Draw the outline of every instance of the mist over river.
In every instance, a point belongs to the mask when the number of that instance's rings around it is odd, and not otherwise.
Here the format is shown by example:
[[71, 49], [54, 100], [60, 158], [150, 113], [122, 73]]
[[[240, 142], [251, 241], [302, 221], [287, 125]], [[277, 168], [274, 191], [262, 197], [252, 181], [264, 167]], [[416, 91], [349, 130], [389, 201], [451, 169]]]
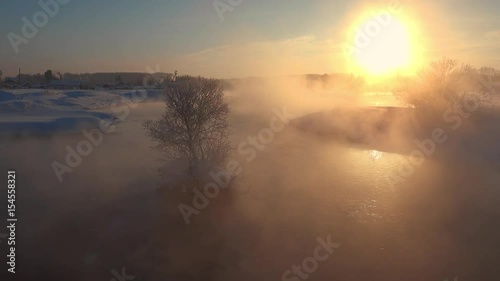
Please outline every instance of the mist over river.
[[[237, 186], [214, 199], [186, 225], [178, 207], [180, 203], [192, 204], [192, 191], [168, 187], [156, 172], [163, 165], [141, 125], [144, 120], [158, 118], [165, 108], [162, 102], [146, 102], [130, 108], [127, 117], [110, 133], [104, 133], [100, 143], [59, 181], [53, 166], [54, 160], [65, 165], [69, 147], [77, 151], [80, 142], [88, 139], [83, 133], [42, 136], [21, 136], [0, 139], [1, 170], [16, 169], [18, 178], [18, 267], [28, 268], [20, 273], [27, 278], [44, 276], [42, 280], [109, 280], [111, 270], [125, 267], [128, 274], [150, 280], [178, 278], [186, 280], [281, 280], [286, 270], [311, 255], [320, 238], [340, 244], [326, 261], [320, 263], [313, 277], [319, 280], [442, 280], [460, 276], [465, 280], [491, 280], [500, 259], [498, 250], [500, 181], [497, 131], [489, 131], [488, 137], [477, 135], [465, 141], [451, 133], [447, 145], [436, 145], [435, 153], [399, 181], [392, 180], [408, 164], [411, 152], [418, 149], [412, 138], [423, 140], [426, 135], [395, 139], [394, 126], [401, 126], [402, 114], [387, 107], [368, 108], [372, 103], [358, 105], [361, 111], [330, 106], [305, 108], [299, 102], [284, 107], [277, 102], [264, 103], [253, 107], [242, 97], [230, 99], [232, 111], [230, 116], [232, 152], [230, 159], [238, 162], [243, 170], [236, 180]], [[261, 143], [264, 149], [252, 148], [248, 140], [269, 126], [277, 112], [290, 114], [290, 121], [283, 129], [274, 133], [270, 143]], [[357, 127], [348, 122], [374, 125]], [[109, 107], [96, 111], [110, 114]], [[176, 167], [165, 166], [173, 173]], [[381, 128], [377, 120], [385, 120]]]

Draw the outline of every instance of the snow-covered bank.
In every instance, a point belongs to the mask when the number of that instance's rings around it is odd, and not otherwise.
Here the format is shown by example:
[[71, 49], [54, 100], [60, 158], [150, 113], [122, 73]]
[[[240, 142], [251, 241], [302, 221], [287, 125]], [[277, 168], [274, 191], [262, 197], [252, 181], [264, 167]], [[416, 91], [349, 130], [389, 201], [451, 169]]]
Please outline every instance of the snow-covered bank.
[[161, 90], [119, 91], [65, 90], [10, 90], [8, 91], [0, 91], [0, 135], [49, 135], [55, 133], [71, 133], [86, 129], [98, 128], [101, 121], [115, 122], [117, 117], [112, 113], [101, 112], [106, 108], [128, 104], [150, 101], [158, 101], [161, 97]]

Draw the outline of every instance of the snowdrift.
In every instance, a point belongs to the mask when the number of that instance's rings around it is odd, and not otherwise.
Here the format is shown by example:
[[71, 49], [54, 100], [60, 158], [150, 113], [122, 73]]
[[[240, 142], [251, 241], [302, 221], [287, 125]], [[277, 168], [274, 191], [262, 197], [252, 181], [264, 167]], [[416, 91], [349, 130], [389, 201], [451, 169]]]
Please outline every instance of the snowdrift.
[[161, 100], [162, 90], [115, 91], [69, 90], [12, 90], [10, 91], [0, 91], [0, 136], [39, 135], [50, 135], [56, 133], [75, 133], [85, 129], [99, 128], [100, 122], [115, 122], [119, 121], [113, 113], [108, 113], [108, 109], [114, 106], [129, 105], [136, 103], [150, 101], [156, 101]]

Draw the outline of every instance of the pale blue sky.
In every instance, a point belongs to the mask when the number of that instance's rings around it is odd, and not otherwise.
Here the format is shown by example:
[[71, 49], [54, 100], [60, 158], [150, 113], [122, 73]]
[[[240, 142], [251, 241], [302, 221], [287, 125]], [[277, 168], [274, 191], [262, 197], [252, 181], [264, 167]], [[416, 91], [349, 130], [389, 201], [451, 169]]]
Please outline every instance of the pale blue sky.
[[[361, 6], [374, 1], [299, 0], [245, 0], [231, 12], [226, 12], [221, 22], [211, 0], [90, 0], [82, 1], [72, 0], [61, 6], [59, 12], [26, 44], [19, 45], [19, 54], [15, 53], [7, 36], [11, 31], [22, 36], [23, 16], [31, 20], [36, 12], [41, 10], [37, 0], [1, 0], [0, 5], [0, 69], [7, 75], [13, 75], [20, 66], [24, 72], [42, 72], [48, 68], [63, 72], [144, 71], [149, 66], [168, 72], [177, 69], [182, 73], [220, 77], [236, 77], [263, 74], [295, 74], [309, 72], [324, 72], [343, 71], [345, 63], [340, 55], [333, 55], [344, 40], [341, 35], [350, 18]], [[496, 0], [473, 1], [469, 0], [442, 0], [438, 1], [416, 1], [404, 4], [408, 11], [416, 10], [414, 19], [425, 29], [425, 40], [432, 42], [425, 50], [430, 57], [452, 56], [479, 66], [486, 65], [500, 68], [500, 23], [499, 19], [500, 3]]]

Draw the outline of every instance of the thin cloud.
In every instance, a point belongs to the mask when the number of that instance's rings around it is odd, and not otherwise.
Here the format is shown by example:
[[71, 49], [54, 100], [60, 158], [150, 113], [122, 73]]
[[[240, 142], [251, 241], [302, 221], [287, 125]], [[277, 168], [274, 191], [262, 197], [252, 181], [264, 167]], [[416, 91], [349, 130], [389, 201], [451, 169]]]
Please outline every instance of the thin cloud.
[[490, 31], [485, 33], [484, 35], [485, 39], [490, 40], [498, 40], [497, 43], [499, 43], [500, 41], [500, 30], [493, 30], [495, 31]]
[[173, 58], [180, 65], [184, 65], [187, 72], [193, 72], [201, 74], [206, 73], [211, 73], [217, 77], [251, 76], [292, 74], [343, 71], [343, 66], [341, 63], [343, 58], [341, 53], [340, 44], [331, 40], [318, 40], [315, 36], [307, 35], [288, 39], [272, 41], [263, 41], [241, 44], [224, 45]]

